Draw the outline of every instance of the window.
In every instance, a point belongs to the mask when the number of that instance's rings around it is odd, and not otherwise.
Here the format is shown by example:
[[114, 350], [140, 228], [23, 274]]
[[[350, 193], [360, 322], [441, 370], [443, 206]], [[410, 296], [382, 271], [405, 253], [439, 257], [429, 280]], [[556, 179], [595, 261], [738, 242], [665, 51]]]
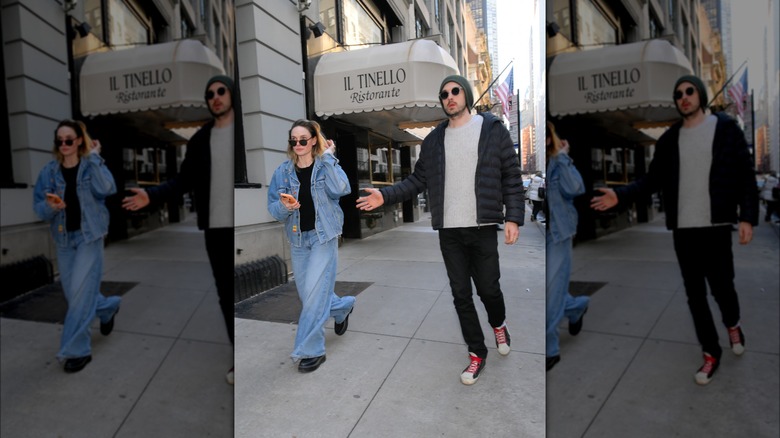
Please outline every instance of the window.
[[592, 46], [600, 46], [617, 43], [617, 26], [610, 20], [605, 15], [591, 0], [578, 0], [577, 5], [577, 28], [580, 37], [578, 43], [582, 46], [588, 48], [595, 48]]
[[319, 20], [325, 27], [328, 34], [334, 38], [339, 35], [338, 28], [338, 23], [337, 0], [320, 0], [320, 11]]
[[610, 149], [606, 149], [595, 148], [591, 150], [592, 166], [594, 173], [594, 182], [612, 185], [616, 185], [626, 184], [630, 181], [636, 179], [634, 154], [637, 152], [632, 149], [620, 147]]
[[102, 39], [105, 39], [103, 24], [103, 13], [102, 0], [86, 0], [84, 3], [84, 19], [92, 28], [91, 32]]
[[425, 36], [425, 29], [422, 20], [419, 16], [419, 15], [417, 11], [415, 11], [415, 38], [419, 39]]
[[[369, 146], [368, 163], [370, 171], [371, 180], [371, 184], [378, 185], [390, 185], [402, 179], [400, 160], [400, 150], [392, 146], [392, 142], [388, 139], [373, 134], [369, 134]], [[359, 163], [358, 167], [361, 167], [359, 159]], [[366, 164], [363, 164], [364, 169]]]
[[454, 25], [452, 18], [448, 13], [448, 41], [450, 49], [451, 51], [455, 46], [455, 39], [456, 37]]
[[384, 41], [382, 28], [379, 25], [357, 0], [343, 0], [343, 20], [345, 33], [344, 38], [344, 44], [354, 49], [367, 47], [372, 44], [382, 44]]
[[124, 160], [125, 177], [129, 180], [133, 180], [137, 181], [139, 185], [154, 184], [158, 184], [161, 182], [160, 175], [166, 173], [165, 156], [163, 149], [152, 147], [147, 147], [132, 150], [134, 157], [132, 161]]
[[150, 42], [149, 23], [141, 15], [122, 0], [109, 0], [109, 40], [111, 45], [116, 49], [131, 48], [135, 45], [148, 45]]
[[571, 7], [570, 0], [553, 0], [553, 20], [559, 27], [559, 33], [572, 42], [572, 34], [573, 32], [571, 18]]
[[181, 20], [181, 38], [184, 39], [190, 38], [193, 34], [193, 29], [185, 18], [183, 14], [182, 13]]
[[[219, 18], [215, 10], [212, 17], [213, 23], [212, 29], [213, 27], [214, 33], [212, 39], [218, 51], [221, 49], [221, 45], [219, 43], [222, 37], [220, 27], [220, 23]], [[221, 56], [225, 55], [221, 53], [217, 54]]]
[[651, 13], [649, 23], [649, 38], [653, 39], [661, 37], [663, 33], [663, 27], [658, 19], [655, 15]]

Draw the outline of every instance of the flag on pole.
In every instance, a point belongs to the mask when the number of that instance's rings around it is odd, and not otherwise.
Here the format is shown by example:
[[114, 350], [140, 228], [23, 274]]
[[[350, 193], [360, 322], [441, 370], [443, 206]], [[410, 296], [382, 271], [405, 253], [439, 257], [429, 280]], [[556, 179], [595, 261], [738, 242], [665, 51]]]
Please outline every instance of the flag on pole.
[[731, 86], [728, 91], [729, 96], [736, 105], [737, 114], [744, 120], [744, 113], [747, 106], [745, 100], [747, 96], [748, 84], [747, 85], [748, 71], [747, 66], [745, 70], [738, 81]]
[[496, 94], [502, 104], [503, 112], [505, 115], [509, 115], [510, 110], [511, 106], [511, 99], [513, 95], [514, 90], [513, 89], [513, 66], [510, 70], [509, 74], [503, 83], [496, 88]]

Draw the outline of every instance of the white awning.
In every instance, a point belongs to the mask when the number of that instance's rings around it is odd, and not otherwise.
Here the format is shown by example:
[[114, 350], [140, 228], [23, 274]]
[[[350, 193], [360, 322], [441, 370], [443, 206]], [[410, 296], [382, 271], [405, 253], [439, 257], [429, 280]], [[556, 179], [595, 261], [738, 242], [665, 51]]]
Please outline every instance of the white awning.
[[86, 116], [140, 112], [153, 112], [164, 121], [181, 122], [204, 120], [210, 116], [204, 97], [205, 85], [213, 75], [224, 74], [224, 69], [216, 54], [197, 40], [181, 40], [172, 42], [121, 50], [93, 54], [86, 57], [80, 71], [80, 87], [81, 111]]
[[401, 130], [407, 127], [418, 127], [428, 123], [432, 124], [445, 118], [438, 97], [439, 86], [446, 76], [458, 73], [457, 65], [451, 56], [434, 42], [429, 40], [417, 40], [400, 43], [383, 45], [365, 49], [326, 54], [319, 59], [314, 72], [314, 99], [315, 113], [322, 118], [335, 117], [382, 133], [400, 141], [413, 140], [417, 138]]
[[667, 41], [658, 39], [557, 55], [549, 66], [547, 78], [550, 114], [554, 116], [608, 112], [623, 112], [622, 116], [631, 120], [653, 122], [665, 122], [679, 117], [672, 98], [674, 84], [679, 77], [692, 72], [690, 63], [682, 52]]

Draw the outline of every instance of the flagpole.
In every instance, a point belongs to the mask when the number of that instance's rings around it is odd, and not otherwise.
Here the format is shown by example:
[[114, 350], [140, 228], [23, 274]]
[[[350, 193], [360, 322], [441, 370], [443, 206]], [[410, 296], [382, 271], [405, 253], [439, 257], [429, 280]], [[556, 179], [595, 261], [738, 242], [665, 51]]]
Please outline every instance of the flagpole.
[[[475, 100], [473, 105], [477, 105], [475, 104], [480, 101], [488, 91], [492, 88], [495, 83], [503, 74], [509, 66], [511, 66], [514, 61], [514, 59], [510, 61], [510, 62], [499, 74], [496, 78], [493, 79], [493, 80], [483, 93], [479, 96], [479, 98]], [[469, 109], [473, 109], [473, 107]]]
[[[733, 73], [731, 77], [727, 79], [723, 86], [715, 96], [708, 102], [707, 107], [709, 107], [716, 99], [726, 88], [728, 85], [738, 73], [739, 73], [743, 66], [745, 66], [747, 62], [747, 60], [745, 60], [738, 68], [735, 73]], [[744, 91], [747, 92], [747, 90]]]

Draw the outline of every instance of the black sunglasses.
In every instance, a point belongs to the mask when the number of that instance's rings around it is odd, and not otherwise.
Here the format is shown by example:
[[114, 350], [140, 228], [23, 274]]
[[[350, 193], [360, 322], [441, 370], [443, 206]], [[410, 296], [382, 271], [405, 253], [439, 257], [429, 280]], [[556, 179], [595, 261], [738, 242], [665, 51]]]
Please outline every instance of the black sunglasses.
[[75, 139], [71, 139], [61, 140], [55, 139], [54, 141], [54, 145], [56, 146], [60, 146], [63, 144], [67, 145], [68, 146], [72, 146], [74, 143]]
[[[212, 100], [215, 96], [215, 95], [214, 91], [210, 90], [206, 92], [205, 96], [207, 100]], [[219, 96], [223, 96], [226, 92], [228, 90], [224, 87], [219, 87], [216, 91], [216, 92]]]
[[[677, 100], [681, 99], [683, 96], [683, 91], [679, 90], [676, 90], [674, 94], [674, 99]], [[684, 90], [685, 91], [685, 95], [689, 96], [693, 95], [694, 91], [694, 87], [689, 87]]]
[[301, 139], [297, 140], [293, 139], [288, 140], [289, 147], [293, 147], [297, 145], [295, 144], [299, 144], [302, 146], [306, 146], [311, 139], [312, 138], [307, 138], [305, 139]]
[[[439, 96], [441, 101], [446, 100], [449, 96], [449, 92], [447, 91], [441, 91]], [[450, 92], [454, 96], [455, 96], [459, 95], [462, 88], [458, 87], [453, 87]]]

